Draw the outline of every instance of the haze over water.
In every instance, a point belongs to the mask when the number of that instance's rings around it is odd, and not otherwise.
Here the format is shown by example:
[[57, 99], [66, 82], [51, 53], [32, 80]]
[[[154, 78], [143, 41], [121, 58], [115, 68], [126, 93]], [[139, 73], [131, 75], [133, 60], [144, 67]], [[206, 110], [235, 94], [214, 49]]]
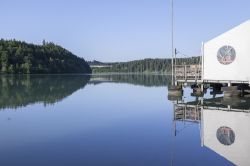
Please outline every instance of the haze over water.
[[[184, 119], [181, 113], [176, 111], [182, 110], [180, 106], [174, 104], [175, 102], [168, 100], [167, 86], [170, 80], [164, 75], [43, 75], [31, 75], [29, 76], [0, 76], [0, 129], [1, 133], [0, 140], [0, 165], [9, 166], [32, 165], [44, 165], [48, 166], [61, 165], [84, 165], [92, 166], [115, 165], [129, 166], [133, 165], [141, 166], [192, 165], [231, 165], [238, 164], [245, 165], [250, 163], [247, 157], [250, 147], [247, 134], [240, 134], [243, 132], [247, 133], [248, 129], [245, 125], [249, 125], [249, 108], [246, 101], [244, 107], [231, 106], [243, 111], [234, 112], [222, 111], [218, 108], [226, 109], [225, 101], [219, 97], [215, 102], [210, 102], [209, 108], [203, 108], [194, 119], [193, 111], [190, 107]], [[191, 91], [188, 86], [184, 91], [183, 101], [196, 101], [196, 97], [190, 96]], [[214, 118], [217, 113], [221, 116], [220, 125], [225, 128], [212, 128], [218, 121]], [[235, 155], [234, 149], [240, 142], [242, 146], [236, 150], [243, 152], [240, 156]], [[229, 132], [230, 137], [225, 137], [225, 133], [221, 135], [221, 130]], [[209, 89], [206, 98], [211, 98]], [[232, 117], [242, 118], [240, 122]], [[228, 126], [232, 120], [235, 126]], [[219, 109], [212, 111], [212, 106]]]

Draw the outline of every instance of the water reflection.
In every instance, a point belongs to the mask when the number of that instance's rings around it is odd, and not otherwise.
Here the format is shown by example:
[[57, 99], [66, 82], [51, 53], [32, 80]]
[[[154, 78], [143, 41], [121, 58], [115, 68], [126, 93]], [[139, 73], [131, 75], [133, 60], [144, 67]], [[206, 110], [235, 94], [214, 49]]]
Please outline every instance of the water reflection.
[[69, 96], [76, 91], [84, 87], [87, 83], [95, 85], [100, 85], [98, 84], [107, 82], [120, 83], [126, 83], [136, 85], [146, 86], [150, 87], [155, 86], [165, 86], [169, 84], [169, 80], [168, 76], [156, 75], [124, 74], [116, 75], [59, 75], [4, 75], [0, 76], [0, 97], [0, 109], [11, 108], [15, 108], [31, 104], [38, 103], [42, 103], [46, 106], [48, 104], [52, 104], [60, 101], [66, 97]]
[[102, 83], [112, 82], [117, 83], [126, 83], [135, 85], [139, 85], [149, 87], [158, 87], [170, 85], [171, 81], [171, 77], [167, 75], [163, 75], [137, 74], [103, 74], [99, 75], [92, 75], [92, 76], [89, 83], [92, 84], [96, 85]]
[[6, 75], [2, 75], [0, 78], [0, 109], [11, 108], [16, 108], [22, 106], [26, 106], [30, 104], [37, 103], [43, 103], [44, 105], [51, 104], [55, 103], [61, 100], [70, 95], [79, 89], [84, 87], [87, 83], [91, 76], [75, 75], [29, 75]]
[[[174, 123], [180, 122], [185, 122], [198, 123], [200, 126], [200, 136], [201, 146], [209, 149], [213, 151], [226, 159], [232, 163], [236, 165], [246, 166], [250, 165], [249, 155], [250, 153], [250, 132], [247, 130], [250, 125], [250, 98], [226, 99], [219, 97], [220, 98], [206, 99], [199, 101], [183, 103], [178, 101], [174, 106]], [[175, 137], [178, 133], [178, 130], [175, 126]]]
[[[168, 77], [163, 75], [100, 75], [86, 76], [82, 75], [44, 76], [0, 76], [0, 108], [11, 108], [24, 111], [1, 111], [0, 126], [1, 133], [0, 142], [0, 165], [37, 165], [74, 165], [163, 165], [250, 165], [247, 156], [250, 152], [248, 128], [250, 121], [250, 98], [227, 99], [216, 96], [212, 99], [195, 98], [190, 96], [191, 88], [184, 88], [184, 97], [180, 96], [175, 97], [176, 102], [173, 109], [172, 101], [166, 100], [167, 94], [167, 86], [170, 82]], [[46, 107], [39, 104], [29, 105], [36, 102], [53, 105]], [[189, 102], [183, 102], [182, 99], [189, 100], [196, 100]], [[66, 156], [59, 159], [58, 156]], [[171, 138], [175, 138], [173, 143]]]

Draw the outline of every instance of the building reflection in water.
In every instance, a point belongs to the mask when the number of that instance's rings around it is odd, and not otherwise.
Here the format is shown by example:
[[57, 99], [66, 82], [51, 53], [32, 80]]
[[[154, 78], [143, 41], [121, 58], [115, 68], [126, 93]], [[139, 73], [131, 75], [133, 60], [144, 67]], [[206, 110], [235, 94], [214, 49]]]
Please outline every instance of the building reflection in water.
[[[250, 124], [250, 98], [226, 99], [222, 97], [219, 98], [209, 99], [192, 102], [182, 103], [184, 102], [178, 102], [174, 104], [174, 126], [177, 121], [191, 122], [194, 123], [199, 123], [200, 127], [201, 145], [202, 147], [210, 149], [226, 159], [236, 165], [246, 166], [250, 166], [250, 160], [249, 156], [250, 152], [250, 134], [249, 130]], [[176, 134], [177, 133], [176, 128], [174, 128]]]

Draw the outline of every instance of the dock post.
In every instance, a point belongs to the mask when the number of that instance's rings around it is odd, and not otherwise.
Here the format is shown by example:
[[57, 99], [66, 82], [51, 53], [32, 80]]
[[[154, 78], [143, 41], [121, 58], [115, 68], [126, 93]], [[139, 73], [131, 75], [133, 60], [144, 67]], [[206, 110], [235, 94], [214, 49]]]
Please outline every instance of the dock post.
[[201, 92], [204, 92], [204, 85], [205, 84], [201, 83]]
[[184, 69], [184, 80], [187, 81], [187, 66], [185, 64]]
[[195, 81], [197, 81], [197, 66], [195, 66]]

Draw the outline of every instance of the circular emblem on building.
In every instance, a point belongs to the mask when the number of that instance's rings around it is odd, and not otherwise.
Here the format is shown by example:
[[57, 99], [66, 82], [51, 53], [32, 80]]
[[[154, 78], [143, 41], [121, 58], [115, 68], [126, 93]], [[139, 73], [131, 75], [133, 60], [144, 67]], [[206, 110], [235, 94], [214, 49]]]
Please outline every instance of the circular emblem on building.
[[226, 65], [230, 64], [234, 61], [236, 57], [236, 53], [235, 49], [231, 46], [227, 45], [228, 46], [224, 46], [219, 49], [217, 54], [217, 58], [220, 63]]
[[230, 145], [234, 143], [235, 139], [235, 135], [234, 131], [230, 128], [225, 126], [221, 127], [217, 130], [217, 131], [216, 135], [219, 142], [224, 145]]

